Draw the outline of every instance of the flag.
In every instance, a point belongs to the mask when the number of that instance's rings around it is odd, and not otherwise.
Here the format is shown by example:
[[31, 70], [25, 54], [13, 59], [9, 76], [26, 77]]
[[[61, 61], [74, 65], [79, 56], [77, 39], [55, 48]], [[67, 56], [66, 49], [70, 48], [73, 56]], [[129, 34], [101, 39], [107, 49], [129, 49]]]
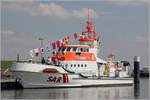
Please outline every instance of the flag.
[[53, 49], [55, 49], [56, 48], [55, 43], [56, 42], [51, 42], [52, 48]]
[[63, 43], [66, 44], [68, 44], [69, 40], [69, 36], [65, 36], [63, 39]]
[[44, 53], [44, 48], [41, 48], [41, 53]]
[[33, 59], [34, 55], [34, 51], [32, 50], [30, 50], [30, 55]]
[[35, 50], [34, 48], [35, 55], [38, 56], [39, 54], [39, 49], [37, 47]]
[[57, 40], [56, 43], [58, 49], [60, 46], [60, 40]]
[[96, 39], [96, 32], [94, 32], [94, 39]]
[[63, 47], [64, 45], [63, 40], [60, 40], [60, 46]]
[[46, 48], [46, 51], [49, 52], [50, 50], [49, 51], [49, 46], [47, 44]]
[[65, 44], [66, 39], [65, 36], [62, 40], [63, 43]]
[[66, 36], [66, 40], [65, 43], [68, 44], [69, 40], [69, 36]]
[[76, 32], [74, 32], [74, 40], [77, 40], [78, 36], [78, 33]]

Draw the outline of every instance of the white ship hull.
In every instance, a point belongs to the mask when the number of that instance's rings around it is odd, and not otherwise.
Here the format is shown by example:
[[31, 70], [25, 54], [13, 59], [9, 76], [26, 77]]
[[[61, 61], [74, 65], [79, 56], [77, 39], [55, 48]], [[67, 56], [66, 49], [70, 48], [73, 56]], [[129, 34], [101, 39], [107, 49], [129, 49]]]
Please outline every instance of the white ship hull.
[[[12, 67], [12, 70], [13, 74], [21, 84], [22, 84], [23, 88], [43, 88], [60, 87], [81, 87], [98, 86], [106, 86], [111, 85], [109, 86], [118, 85], [132, 85], [133, 83], [133, 79], [131, 78], [123, 78], [119, 79], [114, 78], [110, 79], [106, 78], [105, 79], [89, 78], [82, 78], [77, 74], [73, 74], [67, 73], [60, 67], [57, 68], [58, 70], [62, 72], [63, 73], [44, 73], [40, 70], [43, 70], [45, 68], [55, 68], [52, 66], [47, 65], [33, 64], [26, 64], [28, 63], [22, 64], [21, 63]], [[67, 75], [67, 79], [65, 76], [65, 82], [64, 79], [64, 75], [65, 73]], [[35, 68], [36, 68], [36, 70], [32, 70]]]

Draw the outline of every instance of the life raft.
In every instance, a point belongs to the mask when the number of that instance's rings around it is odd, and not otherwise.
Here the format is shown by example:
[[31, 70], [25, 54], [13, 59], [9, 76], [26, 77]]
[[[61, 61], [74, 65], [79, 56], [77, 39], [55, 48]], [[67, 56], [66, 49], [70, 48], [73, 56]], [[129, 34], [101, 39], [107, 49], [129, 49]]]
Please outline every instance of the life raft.
[[46, 68], [42, 71], [45, 73], [58, 73], [58, 70], [54, 68]]

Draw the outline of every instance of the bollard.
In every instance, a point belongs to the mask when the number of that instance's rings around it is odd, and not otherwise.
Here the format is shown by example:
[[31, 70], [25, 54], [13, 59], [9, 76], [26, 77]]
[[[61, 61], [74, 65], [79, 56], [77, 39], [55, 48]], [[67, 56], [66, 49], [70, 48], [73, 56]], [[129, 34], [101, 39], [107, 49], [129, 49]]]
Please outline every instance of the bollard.
[[17, 62], [19, 62], [19, 54], [17, 54]]
[[135, 99], [139, 99], [140, 93], [140, 84], [134, 84], [134, 95]]
[[138, 84], [140, 81], [140, 57], [139, 56], [135, 56], [134, 59], [134, 84]]

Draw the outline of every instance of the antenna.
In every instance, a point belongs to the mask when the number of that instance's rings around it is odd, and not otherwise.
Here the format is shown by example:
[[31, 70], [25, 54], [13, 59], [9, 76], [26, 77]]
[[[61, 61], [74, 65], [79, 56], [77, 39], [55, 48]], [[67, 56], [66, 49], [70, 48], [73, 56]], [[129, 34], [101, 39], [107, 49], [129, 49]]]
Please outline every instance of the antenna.
[[90, 16], [89, 12], [90, 8], [88, 8], [88, 22], [90, 22]]
[[88, 37], [90, 38], [91, 37], [91, 33], [93, 30], [92, 20], [90, 18], [90, 9], [88, 7], [88, 15], [87, 28]]
[[94, 35], [94, 39], [96, 40], [96, 24], [94, 22], [94, 28], [93, 26], [94, 30], [93, 28]]
[[[95, 28], [97, 27], [95, 25], [93, 25], [92, 20], [90, 14], [91, 14], [90, 10], [92, 11], [89, 7], [87, 12], [87, 15], [88, 15], [87, 22], [86, 22], [86, 26], [84, 27], [84, 25], [85, 24], [83, 20], [83, 17], [82, 17], [82, 37], [79, 40], [80, 42], [89, 42], [89, 41], [93, 41], [96, 40], [96, 35], [97, 35], [96, 30]], [[84, 34], [85, 36], [83, 36]], [[96, 24], [94, 23], [94, 24]]]
[[82, 16], [81, 20], [82, 26], [82, 36], [84, 33], [84, 20]]

